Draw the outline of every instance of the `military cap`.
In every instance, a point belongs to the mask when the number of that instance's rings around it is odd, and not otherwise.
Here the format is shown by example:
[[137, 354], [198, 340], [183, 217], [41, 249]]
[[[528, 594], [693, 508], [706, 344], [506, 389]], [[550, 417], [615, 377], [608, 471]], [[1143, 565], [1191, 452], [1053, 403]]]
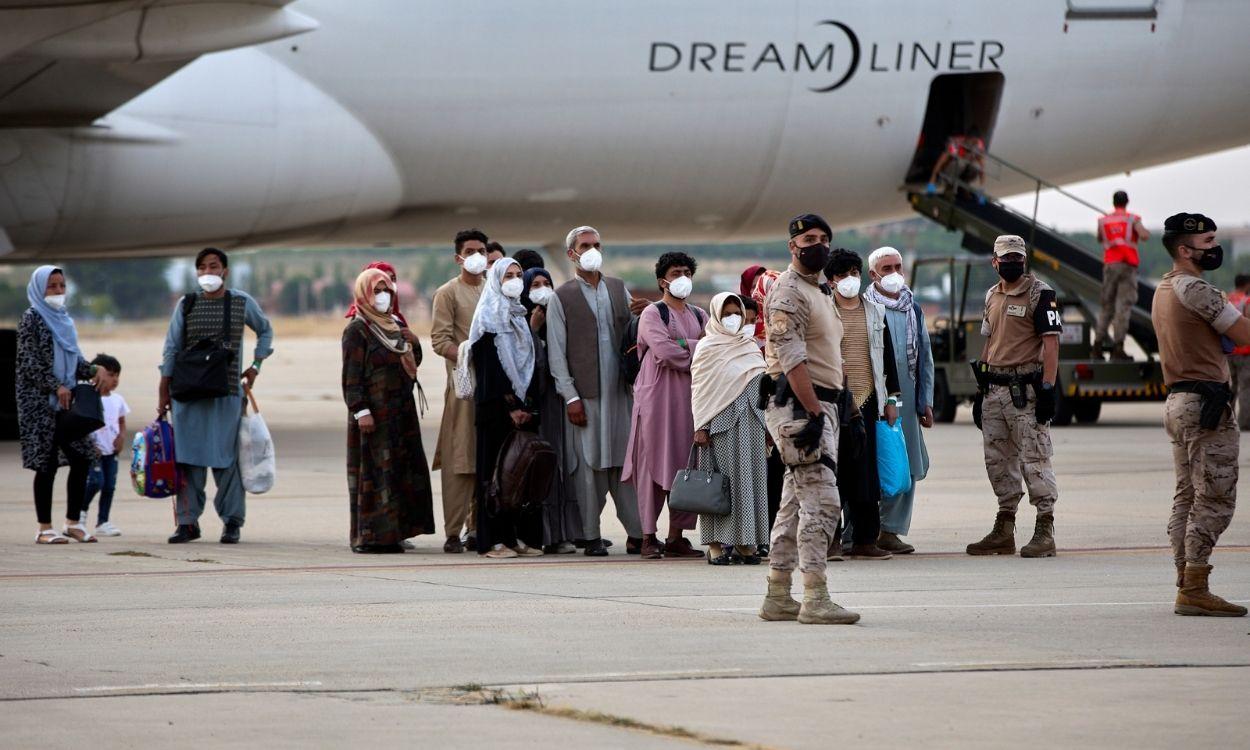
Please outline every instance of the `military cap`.
[[803, 214], [792, 219], [789, 224], [789, 235], [791, 238], [805, 233], [813, 228], [821, 229], [827, 234], [832, 236], [832, 230], [826, 221], [818, 215], [812, 214]]
[[1178, 213], [1166, 218], [1164, 226], [1164, 232], [1171, 233], [1194, 234], [1215, 231], [1217, 227], [1215, 222], [1203, 214], [1191, 213]]
[[1019, 235], [1001, 235], [996, 238], [993, 246], [994, 256], [1001, 257], [1011, 254], [1018, 254], [1027, 255], [1027, 247], [1025, 241]]

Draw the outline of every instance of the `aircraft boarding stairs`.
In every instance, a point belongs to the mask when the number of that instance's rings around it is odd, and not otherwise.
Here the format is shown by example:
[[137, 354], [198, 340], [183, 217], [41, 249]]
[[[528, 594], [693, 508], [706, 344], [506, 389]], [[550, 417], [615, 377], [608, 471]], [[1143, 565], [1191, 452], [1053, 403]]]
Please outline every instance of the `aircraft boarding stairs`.
[[[1037, 222], [1036, 214], [1030, 216], [1013, 209], [961, 180], [955, 180], [945, 192], [927, 193], [908, 186], [910, 203], [917, 212], [949, 229], [963, 232], [962, 246], [973, 253], [990, 255], [995, 238], [1002, 234], [1016, 234], [1024, 238], [1031, 250], [1030, 266], [1055, 285], [1061, 297], [1077, 297], [1094, 323], [1099, 312], [1103, 265], [1101, 258], [1069, 240], [1059, 233]], [[1150, 316], [1155, 285], [1139, 280], [1137, 301], [1131, 312], [1129, 333], [1150, 359], [1158, 352], [1158, 344]], [[992, 163], [1034, 182], [1035, 195], [1044, 189], [1052, 190], [1091, 209], [1091, 227], [1103, 210], [987, 152], [985, 152], [987, 170]]]

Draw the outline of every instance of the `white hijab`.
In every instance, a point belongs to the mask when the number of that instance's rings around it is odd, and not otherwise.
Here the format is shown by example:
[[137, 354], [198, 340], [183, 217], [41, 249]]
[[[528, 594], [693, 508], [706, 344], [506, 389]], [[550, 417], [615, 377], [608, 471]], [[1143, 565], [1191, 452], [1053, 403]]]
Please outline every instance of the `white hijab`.
[[487, 333], [495, 334], [495, 343], [499, 361], [513, 388], [514, 395], [519, 399], [524, 399], [533, 374], [535, 363], [535, 349], [524, 307], [519, 300], [510, 298], [503, 294], [501, 286], [504, 275], [510, 267], [518, 264], [513, 258], [501, 258], [486, 272], [486, 286], [479, 300], [471, 323], [468, 341], [470, 348]]
[[722, 322], [722, 311], [726, 301], [734, 300], [745, 313], [745, 307], [740, 296], [729, 292], [721, 292], [712, 299], [710, 307], [710, 318], [705, 327], [705, 333], [694, 353], [691, 366], [692, 382], [692, 407], [695, 429], [702, 429], [739, 397], [752, 380], [766, 369], [764, 359], [752, 335], [753, 329], [745, 325], [736, 333], [728, 330]]

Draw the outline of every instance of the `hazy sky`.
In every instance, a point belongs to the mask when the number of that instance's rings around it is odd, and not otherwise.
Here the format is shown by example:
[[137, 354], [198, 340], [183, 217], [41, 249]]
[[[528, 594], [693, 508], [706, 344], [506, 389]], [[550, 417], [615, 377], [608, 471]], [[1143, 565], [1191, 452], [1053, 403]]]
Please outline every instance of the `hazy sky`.
[[[1065, 186], [1066, 190], [1096, 205], [1110, 207], [1112, 193], [1118, 189], [1126, 190], [1130, 197], [1130, 210], [1141, 215], [1148, 228], [1160, 227], [1167, 216], [1181, 211], [1198, 212], [1208, 215], [1222, 228], [1250, 226], [1250, 191], [1247, 186], [1250, 169], [1250, 146], [1248, 146], [1161, 166]], [[1088, 209], [1059, 195], [1047, 196], [1044, 192], [1039, 209], [1039, 221], [1066, 229], [1095, 230], [1096, 216]], [[1032, 215], [1033, 195], [1029, 194], [1006, 201], [1013, 207]]]

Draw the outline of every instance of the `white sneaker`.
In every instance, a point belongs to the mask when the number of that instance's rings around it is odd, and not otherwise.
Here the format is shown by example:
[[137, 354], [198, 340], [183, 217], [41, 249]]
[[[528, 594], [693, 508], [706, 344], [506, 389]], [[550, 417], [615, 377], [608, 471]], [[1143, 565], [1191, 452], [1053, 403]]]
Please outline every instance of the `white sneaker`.
[[106, 522], [103, 524], [97, 525], [94, 532], [96, 536], [114, 537], [122, 535], [122, 531], [110, 522]]
[[400, 542], [400, 546], [405, 550], [410, 551], [416, 550], [416, 546], [410, 539], [405, 539]]

